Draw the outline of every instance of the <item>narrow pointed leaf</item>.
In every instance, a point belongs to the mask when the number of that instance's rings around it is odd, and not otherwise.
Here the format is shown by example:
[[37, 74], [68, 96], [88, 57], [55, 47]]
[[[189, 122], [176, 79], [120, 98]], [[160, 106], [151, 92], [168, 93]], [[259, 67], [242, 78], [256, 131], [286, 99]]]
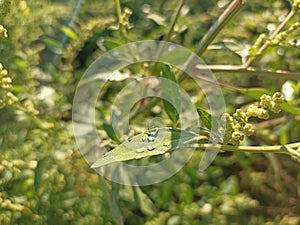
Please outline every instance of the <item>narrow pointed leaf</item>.
[[205, 126], [206, 127], [210, 130], [211, 130], [212, 124], [212, 118], [211, 114], [206, 111], [205, 110], [201, 108], [197, 108], [197, 111], [201, 121], [202, 121]]
[[[179, 114], [177, 110], [180, 110], [180, 105], [179, 90], [177, 84], [176, 86], [177, 82], [175, 76], [170, 67], [166, 65], [164, 65], [162, 71], [162, 77], [166, 78], [168, 80], [162, 80], [162, 84], [163, 98], [164, 96], [163, 102], [165, 110], [169, 118], [173, 123], [174, 124], [176, 124], [179, 119]], [[165, 99], [172, 99], [173, 103], [174, 104], [169, 103], [171, 102]]]
[[108, 124], [103, 124], [103, 128], [107, 134], [111, 139], [117, 143], [120, 143], [120, 141], [115, 132], [112, 126]]
[[94, 168], [100, 167], [114, 162], [131, 160], [163, 154], [169, 151], [185, 147], [189, 147], [193, 144], [198, 142], [199, 139], [203, 138], [207, 139], [207, 136], [200, 136], [195, 133], [178, 129], [165, 127], [163, 128], [157, 128], [157, 133], [151, 131], [153, 135], [149, 135], [149, 131], [143, 133], [135, 136], [124, 142], [120, 145], [108, 152], [101, 158], [97, 160], [91, 167]]

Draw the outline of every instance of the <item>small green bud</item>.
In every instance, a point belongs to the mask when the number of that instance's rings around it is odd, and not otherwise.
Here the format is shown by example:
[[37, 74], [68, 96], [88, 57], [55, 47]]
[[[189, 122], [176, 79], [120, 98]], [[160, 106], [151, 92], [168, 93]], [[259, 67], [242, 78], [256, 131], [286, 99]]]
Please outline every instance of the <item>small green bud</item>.
[[253, 125], [249, 123], [247, 123], [244, 127], [244, 132], [246, 136], [250, 136], [253, 135], [254, 131]]
[[228, 123], [232, 123], [233, 121], [233, 120], [232, 116], [228, 113], [224, 113], [221, 118], [222, 121]]
[[270, 116], [267, 110], [263, 109], [259, 109], [258, 114], [258, 118], [263, 119], [269, 119]]
[[247, 116], [250, 117], [258, 117], [258, 107], [254, 105], [250, 105], [247, 110], [246, 113]]
[[269, 109], [271, 106], [272, 99], [269, 95], [263, 94], [260, 98], [260, 106], [265, 109]]
[[283, 94], [279, 92], [276, 92], [272, 97], [273, 102], [276, 104], [282, 104], [284, 100]]
[[233, 117], [236, 121], [240, 122], [245, 123], [248, 121], [248, 118], [245, 112], [241, 109], [237, 109], [235, 113], [234, 112]]

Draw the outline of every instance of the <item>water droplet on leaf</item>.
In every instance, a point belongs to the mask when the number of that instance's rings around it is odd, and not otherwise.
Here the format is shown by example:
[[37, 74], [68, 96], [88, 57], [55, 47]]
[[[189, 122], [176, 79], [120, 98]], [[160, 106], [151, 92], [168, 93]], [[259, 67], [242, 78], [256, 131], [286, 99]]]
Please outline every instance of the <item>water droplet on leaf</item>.
[[145, 151], [145, 147], [143, 147], [136, 149], [136, 151], [137, 153], [141, 153]]
[[147, 138], [148, 142], [154, 142], [155, 138], [156, 137], [150, 136]]
[[155, 149], [155, 146], [150, 146], [146, 148], [148, 149], [147, 150], [151, 151]]

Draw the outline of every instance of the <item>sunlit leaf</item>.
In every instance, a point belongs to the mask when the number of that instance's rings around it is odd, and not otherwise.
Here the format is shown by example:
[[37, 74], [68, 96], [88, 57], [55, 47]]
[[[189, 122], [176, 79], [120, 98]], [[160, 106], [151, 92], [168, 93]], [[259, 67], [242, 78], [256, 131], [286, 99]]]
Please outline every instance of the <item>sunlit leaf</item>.
[[190, 146], [194, 143], [198, 141], [201, 137], [195, 133], [188, 131], [172, 128], [163, 127], [165, 128], [154, 128], [154, 129], [135, 136], [129, 139], [118, 146], [112, 150], [108, 152], [101, 158], [96, 161], [91, 167], [94, 168], [100, 167], [114, 162], [131, 160], [134, 159], [139, 159], [141, 158], [164, 154], [169, 151], [180, 148]]

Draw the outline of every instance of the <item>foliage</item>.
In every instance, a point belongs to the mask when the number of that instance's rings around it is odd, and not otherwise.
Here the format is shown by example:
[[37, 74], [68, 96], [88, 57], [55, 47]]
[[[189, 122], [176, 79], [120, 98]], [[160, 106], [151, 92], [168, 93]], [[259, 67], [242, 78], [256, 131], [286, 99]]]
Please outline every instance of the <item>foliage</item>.
[[[264, 121], [251, 117], [256, 132], [250, 137], [245, 137], [241, 147], [277, 146], [277, 151], [295, 155], [297, 149], [289, 143], [299, 142], [300, 125], [299, 118], [300, 93], [299, 72], [300, 68], [299, 57], [299, 1], [247, 1], [242, 9], [238, 5], [227, 19], [223, 20], [222, 29], [209, 29], [228, 6], [229, 1], [174, 1], [147, 1], [127, 0], [102, 3], [98, 1], [66, 1], [0, 0], [0, 135], [0, 224], [164, 224], [298, 224], [300, 220], [299, 185], [300, 179], [299, 162], [286, 155], [229, 152], [239, 150], [238, 146], [227, 145], [227, 151], [220, 154], [209, 168], [201, 173], [197, 172], [198, 163], [203, 154], [200, 150], [195, 152], [188, 164], [177, 174], [162, 183], [143, 187], [129, 187], [109, 182], [91, 170], [80, 154], [72, 133], [71, 107], [75, 89], [81, 76], [88, 66], [100, 55], [122, 44], [132, 41], [148, 39], [161, 39], [171, 41], [197, 51], [206, 61], [210, 70], [216, 75], [226, 100], [228, 113], [234, 115], [240, 109], [250, 109], [261, 98], [270, 105], [267, 96], [281, 90], [286, 100], [282, 106], [283, 111]], [[146, 64], [129, 67], [130, 78], [110, 81], [101, 93], [102, 101], [97, 102], [97, 125], [102, 144], [108, 149], [122, 149], [125, 143], [118, 145], [118, 138], [111, 139], [109, 107], [114, 100], [114, 95], [132, 79], [153, 72], [178, 83], [192, 96], [208, 128], [212, 117], [205, 110], [208, 106], [202, 93], [195, 88], [195, 83], [175, 68]], [[165, 130], [168, 134], [179, 132], [178, 116], [172, 107], [167, 102], [145, 99], [133, 109], [131, 137], [132, 144], [144, 135], [149, 136], [149, 125], [154, 117], [161, 116], [167, 126], [178, 126], [174, 131]], [[138, 160], [129, 162], [144, 164], [159, 161], [163, 154], [146, 150], [144, 156], [154, 155], [148, 161]], [[204, 129], [203, 135], [195, 141], [199, 144], [207, 144], [209, 133]], [[97, 148], [99, 140], [94, 140], [90, 146]], [[122, 141], [128, 142], [127, 137], [121, 137]], [[186, 133], [193, 138], [194, 133]]]

